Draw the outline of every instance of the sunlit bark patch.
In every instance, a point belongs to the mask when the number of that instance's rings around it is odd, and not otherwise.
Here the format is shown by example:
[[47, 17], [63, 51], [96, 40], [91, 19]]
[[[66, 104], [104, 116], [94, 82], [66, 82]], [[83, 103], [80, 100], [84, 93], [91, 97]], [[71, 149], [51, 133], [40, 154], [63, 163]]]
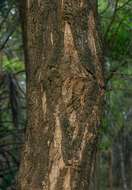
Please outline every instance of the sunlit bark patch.
[[42, 106], [44, 114], [46, 114], [47, 106], [46, 93], [44, 93], [42, 97]]
[[[89, 14], [88, 24], [89, 28], [89, 30], [87, 34], [88, 36], [88, 40], [89, 48], [91, 52], [93, 58], [93, 62], [96, 66], [96, 75], [99, 85], [103, 87], [104, 86], [104, 82], [103, 82], [104, 80], [102, 76], [103, 76], [102, 73], [103, 75], [102, 66], [102, 59], [100, 55], [101, 45], [99, 40], [99, 36], [96, 30], [96, 26], [94, 13], [91, 11]], [[103, 94], [103, 90], [101, 93]]]
[[82, 140], [81, 147], [79, 154], [79, 161], [83, 160], [82, 159], [83, 151], [85, 149], [87, 136], [88, 130], [88, 128], [86, 126]]
[[64, 0], [61, 0], [61, 6], [63, 12], [64, 4]]
[[50, 36], [51, 43], [53, 46], [53, 33], [51, 31]]
[[92, 12], [92, 10], [89, 15], [88, 23], [89, 29], [88, 36], [88, 40], [91, 52], [93, 53], [91, 54], [95, 56], [97, 53], [96, 44], [95, 39], [96, 41], [95, 36], [95, 25], [94, 16]]
[[72, 33], [70, 25], [66, 22], [65, 22], [64, 37], [64, 45], [65, 55], [69, 57], [69, 61], [73, 63], [74, 61], [78, 59], [78, 56], [77, 51], [75, 47], [75, 45], [73, 39]]
[[69, 169], [68, 167], [67, 172], [64, 179], [63, 188], [65, 190], [71, 190], [71, 186], [70, 182], [71, 178], [70, 167]]
[[29, 10], [30, 6], [31, 8], [32, 0], [27, 0], [27, 7]]
[[64, 103], [67, 104], [69, 103], [72, 97], [73, 89], [73, 85], [71, 84], [73, 84], [70, 78], [69, 78], [65, 80], [63, 85], [62, 88], [62, 95]]
[[84, 4], [84, 0], [80, 0], [80, 7], [82, 8]]
[[29, 9], [30, 5], [30, 0], [27, 0], [27, 6]]
[[75, 115], [77, 115], [75, 110], [73, 110], [69, 117], [70, 126], [74, 129], [72, 138], [72, 142], [75, 140], [78, 134], [79, 130], [79, 125], [77, 121], [77, 116]]
[[[56, 122], [54, 135], [53, 142], [51, 144], [50, 154], [51, 162], [51, 168], [49, 174], [49, 185], [50, 183], [49, 188], [50, 186], [49, 190], [55, 190], [55, 188], [57, 184], [58, 179], [60, 175], [61, 170], [63, 169], [65, 165], [63, 159], [61, 146], [62, 136], [61, 126], [60, 122], [59, 113], [59, 106], [57, 105], [54, 115], [55, 117], [55, 122]], [[53, 164], [52, 162], [53, 159]]]
[[38, 0], [38, 4], [40, 7], [41, 1], [41, 0]]

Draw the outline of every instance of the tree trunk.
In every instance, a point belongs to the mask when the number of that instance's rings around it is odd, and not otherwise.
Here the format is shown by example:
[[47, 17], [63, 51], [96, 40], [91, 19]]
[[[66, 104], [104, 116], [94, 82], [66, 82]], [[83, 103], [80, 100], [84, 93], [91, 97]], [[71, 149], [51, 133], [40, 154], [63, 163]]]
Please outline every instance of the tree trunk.
[[27, 115], [28, 123], [26, 137], [26, 141], [22, 157], [19, 175], [19, 180], [18, 189], [23, 190], [88, 190], [93, 166], [96, 154], [96, 148], [101, 116], [103, 109], [104, 83], [102, 50], [97, 27], [97, 7], [96, 0], [44, 0], [21, 0], [21, 15], [23, 19], [23, 31], [25, 51], [27, 78]]
[[112, 170], [113, 160], [112, 150], [111, 147], [108, 151], [108, 178], [109, 190], [113, 190], [113, 174]]
[[118, 146], [119, 146], [120, 158], [121, 171], [121, 175], [123, 187], [123, 190], [128, 190], [127, 181], [125, 170], [124, 157], [122, 146], [121, 142]]

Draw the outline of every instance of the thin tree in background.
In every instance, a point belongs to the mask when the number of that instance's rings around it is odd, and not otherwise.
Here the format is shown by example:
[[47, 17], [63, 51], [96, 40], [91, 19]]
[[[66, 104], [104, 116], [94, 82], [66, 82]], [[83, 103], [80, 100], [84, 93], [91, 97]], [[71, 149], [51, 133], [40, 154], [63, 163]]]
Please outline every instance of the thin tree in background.
[[28, 123], [26, 137], [26, 141], [22, 157], [19, 175], [18, 189], [23, 190], [88, 190], [94, 166], [101, 117], [103, 110], [104, 84], [103, 63], [102, 49], [98, 29], [97, 0], [50, 0], [21, 0], [20, 6], [23, 30], [23, 35], [25, 50], [25, 54], [27, 78], [27, 117]]

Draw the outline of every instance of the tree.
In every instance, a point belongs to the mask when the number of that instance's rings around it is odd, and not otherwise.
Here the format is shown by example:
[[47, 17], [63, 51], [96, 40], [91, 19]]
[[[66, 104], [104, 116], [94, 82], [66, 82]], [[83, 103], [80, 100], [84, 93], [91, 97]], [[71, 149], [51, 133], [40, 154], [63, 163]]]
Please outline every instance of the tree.
[[67, 190], [88, 190], [94, 166], [101, 117], [103, 110], [104, 84], [103, 58], [100, 35], [98, 29], [97, 0], [71, 0], [57, 1], [41, 0], [35, 1], [27, 0], [22, 0], [20, 7], [22, 20], [24, 44], [25, 48], [25, 54], [27, 78], [27, 126], [26, 141], [22, 157], [19, 175], [19, 189], [24, 190]]

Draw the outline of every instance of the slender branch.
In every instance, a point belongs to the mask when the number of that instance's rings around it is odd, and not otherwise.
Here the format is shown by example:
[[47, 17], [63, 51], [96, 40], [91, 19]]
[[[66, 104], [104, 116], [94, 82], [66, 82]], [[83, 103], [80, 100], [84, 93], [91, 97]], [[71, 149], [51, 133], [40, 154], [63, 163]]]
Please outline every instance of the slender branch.
[[6, 38], [3, 43], [3, 44], [0, 45], [0, 51], [2, 51], [6, 45], [9, 39], [13, 34], [18, 26], [19, 22], [19, 19], [16, 19], [14, 22], [14, 23], [10, 31], [6, 37]]
[[116, 0], [114, 11], [110, 22], [107, 28], [105, 33], [104, 38], [106, 40], [108, 34], [111, 29], [111, 27], [113, 24], [113, 23], [115, 20], [117, 12], [118, 4], [119, 0]]
[[14, 74], [14, 75], [18, 75], [22, 73], [23, 73], [27, 72], [25, 70], [21, 70], [15, 73]]
[[115, 46], [116, 44], [116, 37], [118, 34], [118, 32], [123, 24], [124, 24], [125, 16], [119, 21], [118, 27], [117, 25], [115, 32], [112, 33], [112, 39], [108, 40], [109, 47], [111, 47], [111, 48]]
[[11, 37], [14, 32], [16, 28], [16, 26], [14, 27], [13, 28], [9, 33], [3, 43], [0, 47], [0, 52], [3, 48], [4, 50], [4, 48], [8, 41], [10, 37]]

